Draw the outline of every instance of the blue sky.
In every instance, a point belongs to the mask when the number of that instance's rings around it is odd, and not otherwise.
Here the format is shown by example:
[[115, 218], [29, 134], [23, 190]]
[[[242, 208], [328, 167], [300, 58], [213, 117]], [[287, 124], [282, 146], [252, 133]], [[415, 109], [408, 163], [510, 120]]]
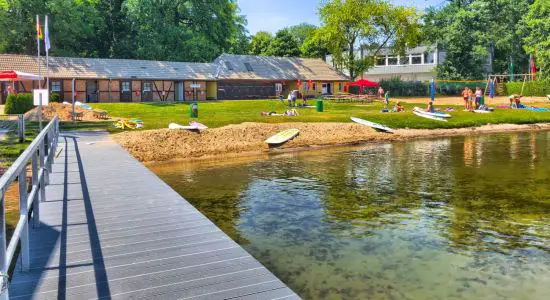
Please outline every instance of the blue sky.
[[[304, 22], [312, 24], [319, 25], [319, 19], [317, 13], [320, 1], [318, 0], [236, 0], [239, 6], [243, 15], [246, 15], [248, 22], [248, 29], [251, 35], [259, 31], [268, 31], [273, 33], [282, 28], [298, 24]], [[443, 0], [390, 0], [393, 4], [414, 6], [420, 9], [430, 6], [437, 5], [443, 2]]]

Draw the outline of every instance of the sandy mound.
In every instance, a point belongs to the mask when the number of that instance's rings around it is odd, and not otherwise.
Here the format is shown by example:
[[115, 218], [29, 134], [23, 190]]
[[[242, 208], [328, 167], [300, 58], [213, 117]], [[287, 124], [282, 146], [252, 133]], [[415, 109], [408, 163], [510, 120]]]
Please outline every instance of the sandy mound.
[[194, 157], [207, 157], [221, 154], [266, 151], [270, 149], [264, 140], [280, 131], [291, 128], [296, 128], [300, 130], [299, 136], [279, 148], [295, 148], [316, 145], [326, 145], [362, 142], [377, 139], [389, 139], [388, 135], [378, 133], [364, 126], [350, 123], [289, 123], [275, 124], [253, 123], [244, 123], [237, 125], [231, 125], [219, 128], [209, 129], [199, 133], [182, 130], [171, 130], [167, 129], [131, 132], [126, 132], [113, 136], [117, 141], [138, 159], [142, 161], [158, 161]]
[[244, 123], [237, 125], [231, 125], [219, 128], [209, 129], [199, 133], [182, 130], [172, 130], [168, 129], [126, 132], [114, 135], [113, 138], [138, 159], [143, 162], [162, 161], [182, 159], [217, 157], [224, 155], [232, 155], [246, 153], [271, 151], [269, 147], [264, 140], [280, 131], [291, 128], [296, 128], [300, 130], [300, 135], [277, 149], [287, 149], [331, 145], [355, 144], [365, 142], [379, 142], [398, 141], [419, 138], [431, 138], [436, 137], [519, 131], [544, 130], [550, 130], [550, 124], [513, 125], [509, 124], [489, 125], [473, 128], [424, 130], [420, 129], [404, 129], [396, 130], [394, 134], [379, 133], [367, 127], [352, 123], [287, 123], [277, 124], [255, 123]]
[[[58, 115], [61, 121], [72, 121], [72, 117], [71, 115], [72, 109], [72, 105], [69, 105], [58, 103], [53, 102], [48, 105], [42, 107], [42, 118], [45, 120], [50, 120], [56, 115]], [[83, 114], [82, 121], [100, 121], [100, 119], [96, 118], [91, 110], [84, 109], [75, 105], [75, 112]], [[38, 121], [38, 107], [25, 113], [25, 117], [27, 120]]]

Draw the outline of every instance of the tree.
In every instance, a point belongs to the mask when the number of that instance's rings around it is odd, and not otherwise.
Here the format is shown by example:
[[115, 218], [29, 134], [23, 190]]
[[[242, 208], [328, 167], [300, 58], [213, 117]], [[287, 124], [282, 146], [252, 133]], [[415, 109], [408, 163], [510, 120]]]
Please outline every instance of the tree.
[[289, 31], [288, 29], [282, 29], [276, 33], [275, 38], [271, 42], [265, 54], [271, 56], [296, 57], [300, 55], [300, 49], [298, 48], [298, 44], [296, 40]]
[[306, 23], [303, 23], [289, 27], [288, 28], [289, 33], [293, 36], [298, 44], [300, 48], [308, 38], [315, 34], [315, 30], [317, 29], [317, 26], [310, 24]]
[[522, 37], [518, 34], [517, 25], [520, 21], [522, 16], [526, 14], [528, 6], [527, 0], [475, 0], [471, 1], [456, 1], [440, 8], [429, 8], [423, 19], [424, 26], [422, 31], [429, 42], [436, 44], [447, 52], [447, 59], [438, 68], [438, 77], [445, 79], [484, 79], [487, 73], [507, 73], [511, 58], [515, 65], [523, 69], [515, 69], [520, 72], [526, 71], [528, 57], [522, 47]]
[[319, 58], [324, 60], [329, 53], [325, 40], [321, 38], [317, 37], [318, 30], [314, 30], [316, 31], [311, 32], [309, 36], [305, 39], [303, 43], [300, 47], [301, 56], [311, 58]]
[[270, 44], [273, 39], [272, 35], [269, 32], [261, 31], [259, 32], [258, 32], [252, 37], [250, 42], [249, 53], [253, 55], [266, 55], [268, 49]]
[[[394, 52], [403, 53], [405, 49], [416, 46], [420, 37], [419, 17], [415, 9], [392, 5], [384, 0], [331, 0], [324, 3], [320, 10], [322, 25], [317, 36], [325, 41], [329, 51], [332, 53], [334, 62], [337, 67], [348, 71], [351, 79], [355, 79], [357, 75], [361, 74], [374, 64], [376, 55], [384, 48], [391, 48]], [[369, 52], [368, 58], [357, 58], [358, 46], [366, 48]]]
[[531, 6], [522, 23], [520, 30], [524, 35], [525, 50], [530, 53], [536, 53], [536, 59], [538, 67], [540, 70], [540, 77], [543, 79], [550, 80], [550, 44], [549, 40], [550, 36], [550, 1], [546, 0], [535, 0]]

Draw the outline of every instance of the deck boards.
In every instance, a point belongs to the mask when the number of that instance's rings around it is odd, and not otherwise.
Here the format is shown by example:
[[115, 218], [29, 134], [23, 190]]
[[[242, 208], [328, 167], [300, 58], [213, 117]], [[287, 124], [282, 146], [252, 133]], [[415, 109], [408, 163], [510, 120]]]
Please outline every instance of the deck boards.
[[61, 153], [55, 162], [47, 189], [47, 201], [40, 204], [41, 227], [30, 229], [31, 271], [22, 273], [17, 265], [10, 286], [10, 299], [242, 299], [300, 299], [290, 289], [190, 204], [103, 133], [79, 133], [79, 138], [60, 137]]

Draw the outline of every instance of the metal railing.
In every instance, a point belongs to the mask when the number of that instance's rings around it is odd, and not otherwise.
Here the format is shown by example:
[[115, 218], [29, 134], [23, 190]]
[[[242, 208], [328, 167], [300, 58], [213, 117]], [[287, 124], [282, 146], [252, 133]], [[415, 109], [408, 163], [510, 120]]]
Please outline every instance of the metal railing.
[[25, 130], [26, 132], [24, 115], [20, 114], [21, 115], [6, 115], [0, 114], [0, 135], [3, 129], [8, 131], [17, 131], [19, 144], [25, 142]]
[[[17, 159], [0, 179], [0, 226], [2, 226], [0, 230], [0, 274], [2, 282], [0, 285], [3, 289], [0, 292], [0, 299], [8, 299], [7, 282], [7, 275], [11, 264], [15, 255], [17, 247], [20, 242], [20, 254], [22, 271], [28, 271], [30, 267], [29, 234], [29, 221], [32, 220], [33, 226], [40, 227], [39, 202], [35, 200], [38, 196], [41, 202], [46, 200], [45, 188], [49, 181], [49, 175], [55, 154], [59, 133], [59, 120], [56, 116], [38, 135], [21, 155]], [[7, 245], [5, 207], [5, 194], [8, 189], [16, 180], [18, 181], [19, 193], [19, 210], [20, 216], [9, 243]], [[27, 193], [27, 167], [29, 160], [31, 161], [32, 175], [32, 188]]]

